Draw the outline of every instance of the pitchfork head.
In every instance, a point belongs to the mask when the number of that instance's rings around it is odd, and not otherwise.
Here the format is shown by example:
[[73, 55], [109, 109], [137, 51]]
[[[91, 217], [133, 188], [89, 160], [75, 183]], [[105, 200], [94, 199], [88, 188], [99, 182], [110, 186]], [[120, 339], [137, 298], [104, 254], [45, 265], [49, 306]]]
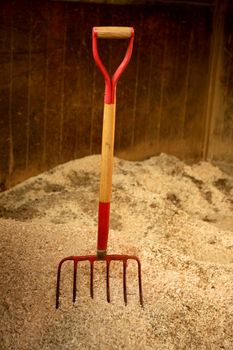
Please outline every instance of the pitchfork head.
[[140, 304], [143, 308], [142, 284], [141, 273], [141, 264], [139, 259], [137, 256], [125, 255], [118, 255], [114, 254], [112, 255], [105, 255], [100, 259], [97, 255], [75, 256], [70, 256], [65, 258], [61, 260], [58, 266], [57, 277], [56, 300], [56, 308], [60, 307], [59, 306], [60, 284], [61, 273], [61, 269], [64, 262], [69, 261], [73, 261], [74, 265], [73, 280], [73, 303], [76, 299], [76, 290], [77, 272], [77, 268], [78, 262], [85, 261], [89, 261], [90, 265], [90, 294], [91, 298], [94, 298], [94, 288], [93, 284], [94, 272], [94, 263], [97, 261], [106, 261], [106, 290], [107, 300], [110, 304], [110, 265], [111, 261], [122, 261], [123, 265], [123, 288], [124, 302], [127, 306], [127, 297], [126, 278], [126, 274], [127, 264], [128, 260], [133, 260], [137, 262], [138, 272], [139, 297]]

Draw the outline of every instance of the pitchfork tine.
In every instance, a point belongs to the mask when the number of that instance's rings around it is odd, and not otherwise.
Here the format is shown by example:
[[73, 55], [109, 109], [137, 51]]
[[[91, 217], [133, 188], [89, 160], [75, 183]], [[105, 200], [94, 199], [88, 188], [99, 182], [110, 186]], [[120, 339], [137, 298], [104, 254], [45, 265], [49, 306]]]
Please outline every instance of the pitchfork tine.
[[110, 268], [110, 261], [107, 260], [106, 263], [107, 264], [106, 267], [106, 286], [107, 298], [107, 302], [111, 303], [110, 302], [110, 276], [109, 272]]
[[123, 263], [123, 286], [124, 298], [124, 302], [126, 306], [127, 304], [127, 296], [126, 281], [126, 274], [127, 260], [124, 260]]
[[73, 302], [75, 302], [76, 298], [76, 288], [77, 272], [77, 267], [78, 261], [76, 260], [74, 260], [74, 269], [73, 284]]
[[90, 293], [92, 300], [94, 297], [93, 282], [93, 261], [90, 261]]
[[141, 264], [139, 260], [140, 259], [137, 259], [138, 267], [138, 276], [139, 288], [139, 292], [140, 304], [142, 308], [143, 306], [143, 300], [142, 287], [141, 272]]
[[59, 300], [60, 284], [60, 279], [61, 271], [62, 261], [61, 261], [58, 266], [57, 279], [56, 295], [56, 310], [59, 306]]

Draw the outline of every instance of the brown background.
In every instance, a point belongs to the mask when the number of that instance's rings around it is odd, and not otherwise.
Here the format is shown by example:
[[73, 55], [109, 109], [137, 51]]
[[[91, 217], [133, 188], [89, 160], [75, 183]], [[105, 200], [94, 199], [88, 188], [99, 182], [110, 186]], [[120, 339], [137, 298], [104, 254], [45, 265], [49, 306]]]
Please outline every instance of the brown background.
[[[145, 4], [138, 1], [119, 1], [117, 5], [85, 2], [56, 1], [0, 0], [0, 181], [2, 190], [30, 176], [72, 159], [100, 152], [104, 85], [102, 76], [93, 62], [91, 43], [91, 27], [99, 25], [123, 25], [135, 27], [135, 44], [132, 60], [118, 83], [117, 104], [116, 139], [115, 147], [117, 156], [129, 159], [142, 159], [163, 152], [175, 155], [187, 161], [206, 159], [225, 164], [233, 164], [233, 6], [224, 1], [152, 1]], [[110, 71], [114, 70], [124, 53], [127, 44], [123, 41], [102, 41], [100, 45], [101, 57]]]

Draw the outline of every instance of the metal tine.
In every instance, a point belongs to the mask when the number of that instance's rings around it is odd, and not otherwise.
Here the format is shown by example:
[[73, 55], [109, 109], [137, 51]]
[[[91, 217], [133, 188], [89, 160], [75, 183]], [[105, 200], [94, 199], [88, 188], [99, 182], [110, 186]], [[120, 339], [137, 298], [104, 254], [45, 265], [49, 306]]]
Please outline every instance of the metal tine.
[[94, 267], [93, 265], [94, 263], [91, 259], [90, 262], [90, 295], [92, 299], [94, 298], [94, 294], [93, 283], [93, 275]]
[[106, 286], [107, 298], [107, 302], [110, 303], [110, 261], [108, 260], [106, 260]]
[[76, 300], [76, 291], [77, 287], [76, 289], [77, 275], [77, 267], [78, 261], [74, 259], [74, 269], [73, 284], [73, 302], [77, 301]]
[[[123, 264], [123, 286], [124, 302], [127, 306], [127, 281], [126, 277], [127, 263], [128, 259], [132, 259], [137, 261], [138, 267], [138, 276], [139, 294], [139, 298], [141, 307], [143, 307], [142, 279], [141, 276], [141, 265], [140, 261], [137, 257], [133, 256], [124, 256], [110, 255], [106, 261], [106, 286], [107, 300], [110, 304], [110, 264], [111, 260], [122, 260]], [[89, 260], [90, 264], [90, 294], [91, 298], [94, 298], [94, 261], [97, 260], [95, 256], [77, 257], [72, 256], [61, 260], [58, 266], [57, 274], [56, 297], [56, 309], [60, 308], [59, 307], [60, 288], [61, 272], [62, 265], [65, 261], [70, 260], [74, 260], [73, 288], [73, 302], [77, 301], [76, 300], [77, 288], [77, 269], [78, 261]]]
[[60, 283], [61, 269], [62, 263], [60, 262], [58, 266], [57, 279], [56, 294], [56, 309], [58, 309], [59, 305], [59, 301], [60, 287]]
[[127, 260], [123, 260], [123, 285], [124, 301], [125, 305], [127, 305], [127, 295], [126, 280], [126, 274]]
[[143, 306], [143, 301], [142, 286], [141, 270], [141, 264], [139, 260], [137, 260], [138, 268], [138, 276], [139, 290], [139, 294], [140, 304], [142, 308]]

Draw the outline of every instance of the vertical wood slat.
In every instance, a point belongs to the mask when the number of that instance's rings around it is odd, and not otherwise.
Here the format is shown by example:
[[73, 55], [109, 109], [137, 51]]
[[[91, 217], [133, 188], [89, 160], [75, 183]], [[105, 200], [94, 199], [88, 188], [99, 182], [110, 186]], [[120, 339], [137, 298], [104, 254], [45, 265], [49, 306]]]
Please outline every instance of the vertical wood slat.
[[171, 125], [175, 125], [174, 120], [176, 120], [177, 114], [176, 108], [177, 108], [176, 101], [177, 103], [177, 92], [180, 90], [176, 88], [175, 81], [176, 58], [177, 54], [177, 36], [179, 29], [177, 26], [177, 12], [174, 13], [171, 8], [167, 15], [167, 21], [169, 25], [167, 29], [165, 41], [166, 45], [165, 46], [163, 68], [163, 73], [161, 87], [161, 103], [160, 107], [161, 111], [160, 121], [159, 140], [159, 144], [162, 149], [167, 153], [169, 152], [170, 133]]
[[190, 83], [190, 53], [192, 45], [192, 14], [184, 10], [176, 12], [177, 24], [176, 23], [177, 33], [174, 40], [176, 49], [175, 50], [174, 55], [171, 54], [174, 58], [173, 75], [172, 73], [173, 78], [170, 82], [170, 88], [173, 92], [173, 103], [169, 105], [168, 112], [170, 116], [168, 118], [169, 122], [169, 141], [167, 147], [167, 151], [169, 154], [173, 154], [183, 158], [184, 157], [185, 149], [184, 128], [187, 109], [187, 105], [188, 91]]
[[9, 173], [10, 149], [10, 114], [9, 116], [11, 101], [11, 55], [12, 57], [11, 50], [12, 46], [11, 44], [12, 40], [11, 35], [12, 34], [11, 29], [12, 7], [11, 1], [7, 3], [0, 3], [0, 60], [1, 69], [0, 80], [0, 111], [1, 115], [0, 120], [0, 191], [5, 189], [7, 185], [6, 183], [7, 177]]
[[28, 80], [28, 87], [27, 106], [27, 113], [26, 132], [27, 136], [26, 153], [26, 170], [28, 169], [29, 161], [29, 152], [30, 132], [30, 122], [31, 102], [31, 80], [32, 60], [32, 13], [31, 4], [32, 6], [31, 0], [28, 4], [29, 10], [28, 19], [29, 23], [28, 38], [28, 72], [27, 76]]
[[211, 146], [210, 135], [213, 131], [213, 123], [214, 125], [213, 116], [213, 110], [216, 99], [214, 97], [218, 83], [217, 74], [219, 74], [219, 70], [220, 50], [221, 45], [219, 41], [220, 38], [223, 34], [223, 32], [219, 31], [219, 16], [218, 18], [219, 12], [219, 6], [220, 2], [217, 0], [215, 2], [215, 10], [213, 16], [213, 30], [211, 40], [211, 57], [209, 73], [209, 79], [208, 96], [206, 106], [206, 117], [205, 134], [204, 139], [203, 156], [206, 161], [208, 157], [212, 158], [209, 153]]
[[162, 47], [162, 58], [161, 71], [160, 82], [158, 111], [158, 122], [156, 127], [157, 131], [156, 136], [157, 149], [159, 150], [162, 149], [161, 144], [161, 137], [160, 139], [161, 132], [163, 113], [164, 98], [165, 86], [165, 82], [166, 64], [165, 66], [168, 46], [168, 30], [169, 32], [168, 23], [168, 15], [169, 14], [165, 13], [165, 20], [164, 27], [165, 25], [164, 34], [164, 43]]
[[31, 24], [29, 43], [30, 41], [29, 50], [30, 55], [29, 70], [29, 85], [28, 104], [29, 126], [29, 143], [28, 150], [29, 148], [28, 161], [28, 172], [33, 174], [43, 169], [43, 157], [44, 141], [45, 105], [46, 77], [46, 63], [47, 41], [48, 19], [48, 5], [44, 2], [40, 3], [31, 1], [30, 26]]
[[78, 111], [78, 91], [77, 86], [81, 73], [79, 69], [80, 57], [80, 48], [81, 40], [79, 27], [82, 27], [81, 15], [77, 12], [74, 11], [74, 7], [67, 8], [66, 25], [66, 30], [65, 49], [63, 52], [64, 65], [63, 66], [64, 81], [63, 85], [64, 95], [64, 115], [62, 131], [62, 140], [61, 144], [62, 162], [68, 161], [74, 157], [75, 149], [75, 140], [77, 132], [76, 128], [77, 128], [76, 118], [80, 118], [80, 115], [77, 115]]
[[64, 21], [63, 27], [62, 38], [62, 48], [61, 69], [61, 91], [60, 112], [60, 120], [59, 141], [59, 161], [61, 162], [63, 161], [62, 156], [63, 147], [64, 127], [64, 117], [65, 111], [64, 112], [65, 105], [64, 107], [65, 99], [65, 80], [66, 68], [67, 40], [67, 29], [68, 23], [67, 8], [65, 5], [64, 12], [64, 17], [63, 21]]
[[[86, 21], [86, 11], [82, 7], [81, 18], [81, 26], [78, 25], [79, 37], [79, 46], [78, 48], [79, 62], [77, 63], [79, 71], [79, 77], [77, 81], [77, 108], [76, 123], [77, 127], [75, 149], [75, 157], [81, 157], [89, 155], [92, 147], [93, 120], [96, 110], [95, 105], [92, 105], [92, 101], [95, 97], [96, 91], [96, 86], [95, 77], [98, 73], [92, 57], [92, 47], [91, 43], [92, 37], [92, 23], [98, 23], [99, 13], [95, 11], [92, 5], [88, 5], [87, 10], [91, 17], [91, 21]], [[101, 95], [99, 98], [99, 106], [102, 105]], [[103, 117], [102, 116], [100, 111], [99, 118]]]
[[188, 159], [197, 160], [202, 156], [204, 141], [205, 117], [205, 104], [207, 99], [208, 73], [210, 58], [210, 40], [206, 40], [206, 38], [210, 38], [212, 22], [211, 12], [205, 8], [193, 11], [193, 37], [191, 49], [190, 64], [190, 68], [189, 72], [190, 82], [187, 99], [187, 109], [184, 127], [185, 149], [184, 157]]
[[159, 138], [161, 119], [163, 95], [164, 84], [163, 80], [164, 64], [164, 58], [166, 50], [167, 42], [166, 36], [167, 28], [167, 13], [161, 9], [159, 11], [155, 11], [150, 14], [149, 21], [148, 25], [151, 30], [150, 46], [150, 71], [148, 85], [149, 112], [149, 116], [147, 132], [148, 138], [152, 144], [152, 148], [155, 154], [159, 154]]
[[233, 121], [232, 94], [233, 88], [232, 83], [233, 72], [232, 68], [233, 50], [233, 35], [232, 16], [233, 12], [232, 5], [226, 0], [222, 1], [216, 0], [215, 17], [212, 44], [212, 54], [209, 92], [207, 108], [207, 118], [205, 140], [205, 150], [204, 155], [205, 159], [213, 160], [218, 163], [223, 161], [231, 163], [233, 162], [233, 156], [232, 152], [233, 146]]
[[[232, 22], [233, 10], [233, 5], [230, 10], [230, 7], [226, 17], [226, 21], [224, 31], [225, 35], [224, 46], [224, 50], [225, 60], [224, 58], [226, 76], [225, 81], [226, 81], [225, 92], [225, 103], [226, 105], [224, 123], [224, 129], [222, 139], [226, 139], [229, 145], [233, 150], [233, 26]], [[229, 160], [233, 163], [233, 155], [228, 151], [229, 156]], [[226, 8], [223, 10], [226, 11]]]
[[64, 4], [60, 3], [50, 3], [49, 10], [49, 15], [47, 39], [47, 73], [46, 80], [47, 78], [46, 87], [46, 110], [45, 151], [45, 162], [47, 167], [51, 167], [57, 164], [61, 161], [61, 146], [62, 138], [63, 116], [63, 106], [64, 98], [63, 100], [64, 92], [63, 88], [64, 80], [64, 52], [65, 48], [64, 43], [66, 33], [65, 22], [66, 11], [64, 9]]
[[[185, 121], [188, 108], [187, 104], [188, 100], [188, 97], [189, 87], [191, 84], [190, 78], [191, 58], [191, 52], [193, 40], [193, 29], [192, 24], [193, 20], [191, 15], [190, 18], [183, 27], [182, 34], [184, 30], [184, 35], [186, 35], [187, 41], [186, 40], [182, 40], [182, 44], [180, 45], [184, 48], [182, 49], [183, 55], [180, 57], [184, 56], [182, 60], [182, 64], [184, 64], [185, 68], [184, 82], [183, 89], [183, 101], [181, 111], [181, 128], [180, 132], [181, 136], [181, 152], [182, 158], [184, 158], [185, 152]], [[187, 46], [187, 50], [185, 50], [186, 48]]]
[[[102, 119], [102, 115], [103, 107], [102, 109], [103, 101], [102, 97], [103, 95], [104, 84], [103, 79], [95, 64], [92, 69], [92, 73], [91, 82], [92, 80], [91, 88], [92, 92], [91, 103], [92, 109], [91, 107], [91, 112], [90, 135], [90, 144], [89, 153], [91, 154], [100, 152], [100, 138], [101, 140], [100, 133], [101, 127], [96, 128], [97, 125], [101, 125]], [[91, 20], [88, 25], [89, 26], [94, 22], [97, 26], [101, 25], [100, 14], [100, 8], [94, 10], [94, 6], [90, 12], [91, 16]], [[98, 89], [100, 86], [102, 89], [102, 95], [100, 92], [98, 95]], [[98, 150], [96, 147], [96, 141], [99, 146]]]
[[25, 172], [27, 164], [27, 151], [29, 134], [28, 133], [28, 76], [29, 72], [28, 68], [29, 52], [30, 12], [30, 7], [28, 7], [28, 1], [22, 0], [19, 5], [17, 2], [13, 2], [13, 21], [12, 25], [13, 29], [13, 51], [12, 74], [12, 105], [11, 112], [12, 128], [13, 160], [13, 170], [17, 170], [19, 172]]
[[172, 34], [167, 36], [170, 38], [168, 44], [169, 50], [168, 57], [173, 61], [170, 65], [170, 77], [167, 83], [165, 95], [165, 100], [169, 101], [162, 121], [163, 125], [167, 126], [167, 137], [165, 151], [168, 153], [183, 157], [185, 150], [184, 127], [187, 108], [187, 101], [190, 82], [189, 71], [190, 73], [190, 53], [192, 46], [192, 15], [186, 10], [180, 11], [174, 10], [170, 12], [170, 19], [173, 23]]
[[137, 21], [138, 24], [135, 30], [138, 34], [137, 44], [135, 49], [136, 53], [136, 64], [135, 81], [135, 85], [133, 95], [134, 96], [133, 103], [133, 119], [131, 143], [131, 150], [138, 144], [143, 143], [144, 139], [145, 131], [145, 120], [149, 117], [145, 114], [146, 106], [145, 95], [147, 94], [146, 89], [147, 82], [148, 76], [148, 70], [147, 55], [145, 49], [147, 48], [146, 41], [147, 34], [144, 25], [144, 16], [141, 12]]

